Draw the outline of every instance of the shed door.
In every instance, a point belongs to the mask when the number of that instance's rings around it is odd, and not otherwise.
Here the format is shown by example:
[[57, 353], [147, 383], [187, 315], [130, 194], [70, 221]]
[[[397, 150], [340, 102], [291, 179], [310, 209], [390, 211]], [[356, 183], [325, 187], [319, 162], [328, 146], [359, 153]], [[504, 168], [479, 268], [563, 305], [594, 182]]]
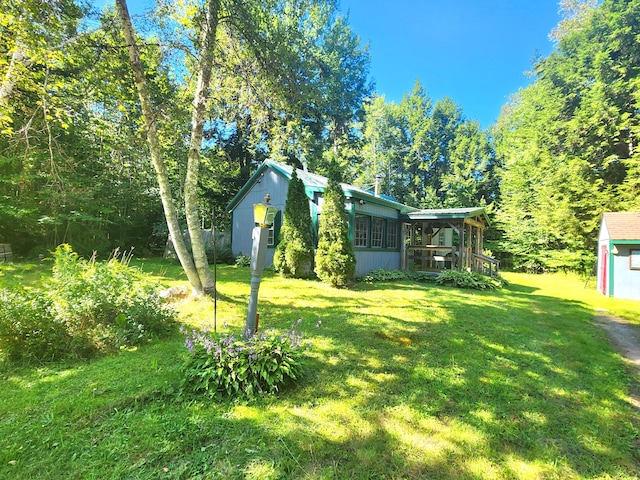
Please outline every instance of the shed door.
[[601, 274], [600, 280], [601, 290], [604, 295], [608, 296], [607, 284], [608, 272], [608, 253], [607, 248], [604, 244], [601, 248], [601, 263], [600, 276]]

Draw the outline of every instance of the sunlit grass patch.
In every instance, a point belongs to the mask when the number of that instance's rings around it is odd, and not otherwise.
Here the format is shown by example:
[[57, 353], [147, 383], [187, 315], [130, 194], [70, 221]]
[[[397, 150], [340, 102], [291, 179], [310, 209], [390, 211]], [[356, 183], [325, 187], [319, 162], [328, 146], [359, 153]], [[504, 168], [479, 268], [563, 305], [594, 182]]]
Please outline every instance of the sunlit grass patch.
[[[310, 342], [306, 371], [300, 382], [278, 393], [248, 400], [178, 399], [179, 367], [185, 357], [184, 338], [179, 336], [91, 362], [2, 370], [0, 397], [0, 478], [63, 478], [272, 479], [414, 478], [437, 479], [544, 479], [639, 478], [638, 418], [629, 401], [630, 376], [591, 319], [595, 307], [617, 305], [586, 289], [578, 277], [506, 275], [512, 286], [498, 291], [474, 292], [404, 281], [337, 290], [318, 282], [283, 279], [268, 271], [263, 276], [259, 298], [260, 328], [284, 332], [300, 318], [303, 337]], [[249, 292], [250, 270], [219, 265], [217, 327], [220, 332], [242, 332]], [[213, 299], [177, 301], [183, 323], [193, 327], [213, 326]], [[156, 260], [144, 261], [142, 267], [164, 285], [187, 284], [179, 266]]]

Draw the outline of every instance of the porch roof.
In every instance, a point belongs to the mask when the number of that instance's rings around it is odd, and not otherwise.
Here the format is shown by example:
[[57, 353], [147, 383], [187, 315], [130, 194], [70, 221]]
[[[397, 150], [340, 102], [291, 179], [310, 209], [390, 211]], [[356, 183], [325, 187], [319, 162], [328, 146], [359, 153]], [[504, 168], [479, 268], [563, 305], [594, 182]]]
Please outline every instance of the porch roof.
[[486, 224], [489, 225], [489, 221], [485, 207], [466, 207], [464, 208], [432, 209], [424, 209], [405, 213], [404, 218], [411, 220], [458, 220], [477, 217], [482, 217]]

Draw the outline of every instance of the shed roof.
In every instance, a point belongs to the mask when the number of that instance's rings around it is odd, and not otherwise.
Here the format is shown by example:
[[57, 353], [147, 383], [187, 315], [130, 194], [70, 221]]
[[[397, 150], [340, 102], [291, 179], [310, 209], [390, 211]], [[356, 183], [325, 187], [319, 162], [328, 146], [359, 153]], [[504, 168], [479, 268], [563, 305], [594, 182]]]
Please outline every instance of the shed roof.
[[[240, 201], [261, 176], [266, 168], [270, 168], [277, 173], [290, 180], [292, 176], [293, 166], [283, 164], [267, 159], [259, 166], [257, 170], [231, 201], [228, 206], [228, 211], [232, 211]], [[396, 209], [403, 213], [413, 211], [417, 209], [398, 202], [390, 197], [381, 195], [377, 196], [374, 193], [353, 185], [342, 183], [341, 186], [346, 196], [365, 200], [368, 202], [380, 204]], [[314, 192], [323, 192], [327, 185], [328, 181], [327, 177], [309, 172], [304, 170], [296, 169], [297, 177], [301, 179], [305, 187], [307, 194], [312, 198]]]
[[608, 212], [603, 214], [603, 223], [605, 224], [609, 234], [609, 238], [613, 240], [640, 240], [640, 212]]

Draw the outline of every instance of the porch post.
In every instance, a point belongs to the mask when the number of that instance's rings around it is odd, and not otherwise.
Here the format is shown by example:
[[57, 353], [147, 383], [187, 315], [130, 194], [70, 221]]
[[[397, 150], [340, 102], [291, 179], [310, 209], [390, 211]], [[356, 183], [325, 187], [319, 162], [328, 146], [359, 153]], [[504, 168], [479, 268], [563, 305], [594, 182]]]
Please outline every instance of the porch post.
[[401, 270], [407, 270], [407, 257], [408, 253], [407, 242], [407, 232], [409, 229], [409, 239], [410, 237], [410, 224], [402, 223], [401, 236]]
[[466, 226], [463, 219], [460, 230], [460, 253], [459, 258], [458, 271], [462, 271], [466, 262], [465, 258], [466, 256], [465, 242]]

